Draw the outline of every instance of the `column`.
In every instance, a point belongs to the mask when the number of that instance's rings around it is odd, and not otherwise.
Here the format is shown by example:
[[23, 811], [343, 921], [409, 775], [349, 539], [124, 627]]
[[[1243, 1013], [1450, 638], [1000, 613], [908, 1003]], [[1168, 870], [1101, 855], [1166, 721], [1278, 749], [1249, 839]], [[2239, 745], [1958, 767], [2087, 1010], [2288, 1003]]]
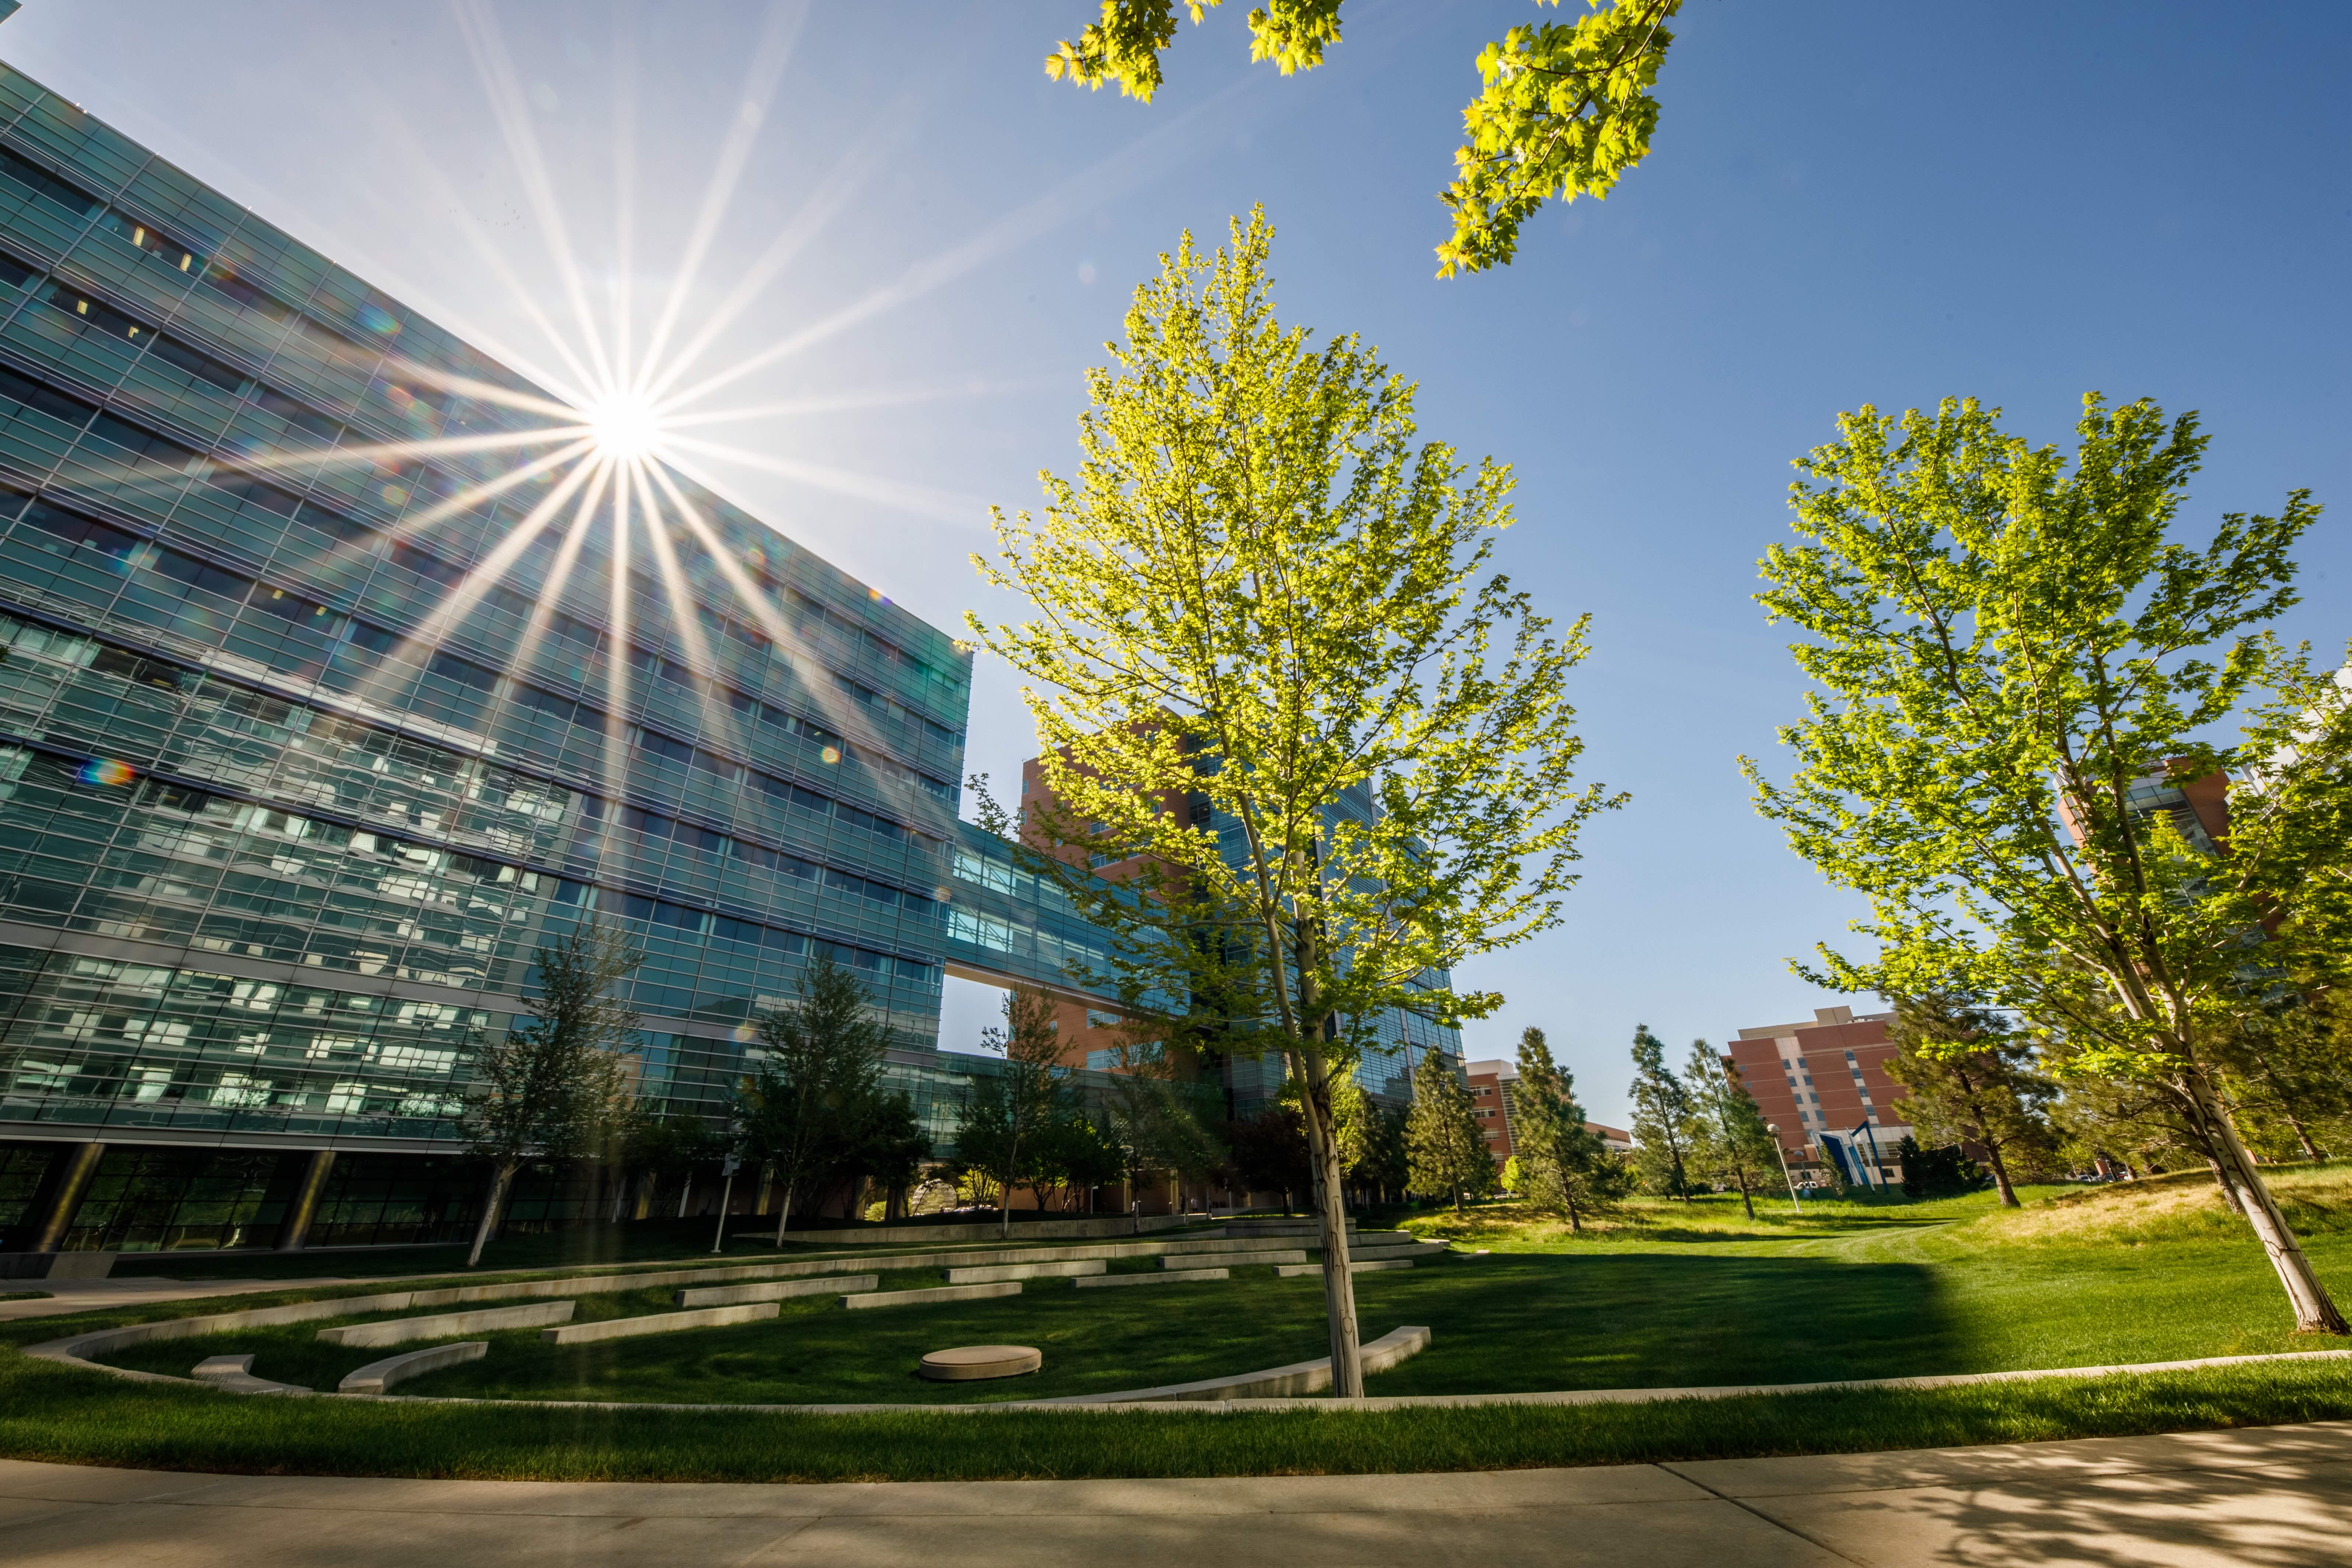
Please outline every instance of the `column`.
[[276, 1251], [289, 1252], [302, 1249], [336, 1156], [333, 1150], [313, 1151], [296, 1193], [280, 1225]]
[[57, 1252], [89, 1188], [106, 1145], [96, 1142], [78, 1145], [69, 1154], [55, 1188], [55, 1194], [28, 1250], [35, 1252]]

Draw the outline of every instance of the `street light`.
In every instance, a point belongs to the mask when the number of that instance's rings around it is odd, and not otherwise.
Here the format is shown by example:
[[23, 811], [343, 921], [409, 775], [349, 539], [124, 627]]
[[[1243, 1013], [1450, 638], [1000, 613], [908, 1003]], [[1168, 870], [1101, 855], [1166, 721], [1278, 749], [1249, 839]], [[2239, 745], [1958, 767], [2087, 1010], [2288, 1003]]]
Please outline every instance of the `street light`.
[[1783, 1168], [1784, 1179], [1790, 1194], [1793, 1208], [1797, 1214], [1801, 1215], [1801, 1205], [1787, 1163], [1785, 1147], [1779, 1141], [1777, 1124], [1768, 1124], [1768, 1131], [1775, 1139], [1776, 1150]]
[[[740, 1152], [730, 1152], [723, 1158], [722, 1170], [725, 1180], [711, 1253], [716, 1255], [721, 1251], [729, 1213], [733, 1178], [740, 1165]], [[739, 1122], [730, 1122], [730, 1139], [740, 1139], [742, 1129]]]

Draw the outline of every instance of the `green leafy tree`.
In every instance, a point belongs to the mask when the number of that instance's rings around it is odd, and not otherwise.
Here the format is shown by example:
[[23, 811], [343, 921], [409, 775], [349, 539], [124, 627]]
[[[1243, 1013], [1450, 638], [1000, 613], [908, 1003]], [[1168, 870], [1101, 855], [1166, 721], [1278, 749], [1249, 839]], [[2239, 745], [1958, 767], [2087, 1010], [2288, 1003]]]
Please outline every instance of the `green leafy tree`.
[[1424, 1052], [1413, 1076], [1415, 1095], [1406, 1129], [1409, 1161], [1408, 1190], [1418, 1196], [1450, 1197], [1457, 1214], [1464, 1213], [1465, 1197], [1483, 1197], [1494, 1192], [1498, 1173], [1470, 1095], [1446, 1058], [1432, 1049]]
[[1646, 1025], [1637, 1025], [1631, 1054], [1636, 1069], [1631, 1090], [1633, 1110], [1634, 1163], [1643, 1185], [1652, 1192], [1689, 1201], [1690, 1183], [1687, 1168], [1691, 1104], [1689, 1090], [1665, 1063], [1664, 1043], [1647, 1031]]
[[[1681, 7], [1677, 0], [1586, 0], [1591, 13], [1571, 23], [1514, 26], [1476, 57], [1484, 88], [1464, 110], [1465, 140], [1454, 154], [1456, 178], [1441, 198], [1453, 214], [1453, 234], [1437, 247], [1440, 277], [1509, 264], [1520, 226], [1549, 199], [1603, 198], [1621, 176], [1645, 157], [1659, 112], [1652, 89], [1674, 36], [1664, 26]], [[1115, 82], [1127, 96], [1149, 102], [1164, 81], [1160, 56], [1175, 37], [1177, 0], [1101, 0], [1100, 17], [1046, 58], [1047, 75], [1094, 89]], [[1248, 15], [1253, 61], [1271, 61], [1286, 76], [1320, 65], [1327, 47], [1340, 41], [1340, 0], [1271, 0]], [[1222, 0], [1186, 0], [1185, 8], [1196, 26]]]
[[992, 1184], [999, 1198], [1001, 1234], [1009, 1237], [1012, 1193], [1044, 1171], [1050, 1127], [1064, 1111], [1064, 1097], [1056, 1074], [1059, 1054], [1054, 1004], [1043, 992], [1016, 985], [1004, 997], [1003, 1026], [986, 1030], [982, 1045], [1004, 1058], [1002, 1071], [974, 1080], [962, 1105], [957, 1147], [959, 1163]]
[[761, 1057], [738, 1089], [736, 1115], [743, 1153], [770, 1170], [781, 1194], [775, 1244], [782, 1247], [797, 1197], [821, 1188], [835, 1173], [847, 1131], [869, 1113], [878, 1094], [887, 1032], [874, 1015], [871, 997], [852, 972], [819, 951], [795, 977], [793, 1001], [759, 1016], [756, 1025]]
[[2224, 1022], [2214, 1041], [2214, 1055], [2230, 1082], [2231, 1100], [2247, 1140], [2270, 1158], [2325, 1162], [2352, 1137], [2352, 1029], [2346, 1028], [2341, 992], [2305, 995], [2288, 991], [2243, 1008]]
[[1508, 473], [1488, 462], [1473, 470], [1442, 443], [1416, 443], [1412, 389], [1349, 336], [1317, 348], [1275, 321], [1265, 268], [1272, 231], [1260, 217], [1233, 226], [1233, 250], [1202, 258], [1189, 237], [1136, 297], [1114, 371], [1092, 372], [1076, 479], [1047, 477], [1045, 514], [996, 519], [1002, 554], [982, 575], [1036, 606], [1029, 623], [971, 631], [1028, 679], [1045, 791], [1017, 826], [982, 793], [982, 821], [1021, 841], [1025, 867], [1065, 893], [1109, 939], [1102, 979], [1129, 1016], [1165, 1017], [1170, 1040], [1244, 1056], [1278, 1052], [1302, 1088], [1339, 1395], [1362, 1389], [1333, 1096], [1387, 1015], [1407, 1010], [1447, 1023], [1491, 1012], [1499, 996], [1454, 991], [1446, 976], [1468, 957], [1520, 943], [1558, 922], [1582, 821], [1615, 801], [1572, 781], [1579, 750], [1565, 679], [1584, 650], [1581, 620], [1562, 637], [1503, 576], [1482, 575], [1497, 530], [1508, 523]]
[[1157, 1043], [1121, 1045], [1121, 1070], [1112, 1076], [1107, 1098], [1107, 1135], [1118, 1150], [1132, 1202], [1148, 1174], [1168, 1172], [1181, 1184], [1201, 1178], [1223, 1165], [1228, 1154], [1199, 1113], [1192, 1095], [1175, 1078], [1173, 1068]]
[[1702, 1180], [1737, 1186], [1748, 1218], [1754, 1220], [1753, 1192], [1768, 1184], [1780, 1158], [1777, 1137], [1733, 1067], [1703, 1040], [1695, 1041], [1683, 1076], [1690, 1101], [1690, 1167]]
[[1923, 1147], [1916, 1136], [1906, 1133], [1898, 1142], [1895, 1152], [1901, 1173], [1901, 1187], [1906, 1196], [1916, 1199], [1955, 1196], [1981, 1190], [1994, 1181], [1956, 1145]]
[[1275, 1104], [1229, 1125], [1226, 1135], [1233, 1171], [1244, 1192], [1279, 1192], [1286, 1215], [1292, 1211], [1297, 1193], [1313, 1183], [1313, 1167], [1306, 1138], [1304, 1113], [1297, 1104]]
[[632, 1108], [621, 1140], [621, 1158], [626, 1170], [640, 1182], [656, 1184], [666, 1177], [678, 1177], [682, 1184], [696, 1166], [714, 1163], [723, 1157], [722, 1142], [705, 1118], [696, 1113], [657, 1108], [641, 1102]]
[[[2232, 1123], [2212, 1049], [2216, 1027], [2246, 1005], [2252, 965], [2345, 962], [2316, 951], [2305, 933], [2327, 926], [2321, 900], [2352, 851], [2325, 831], [2342, 820], [2335, 727], [2311, 720], [2314, 703], [2337, 700], [2334, 680], [2259, 628], [2294, 601], [2290, 548], [2318, 511], [2298, 490], [2276, 518], [2227, 513], [2201, 546], [2173, 540], [2170, 525], [2206, 443], [2190, 416], [2171, 424], [2147, 400], [2113, 409], [2087, 396], [2073, 458], [2001, 431], [1996, 412], [1968, 400], [1894, 417], [1866, 408], [1841, 419], [1841, 439], [1801, 458], [1793, 495], [1798, 542], [1774, 546], [1764, 564], [1766, 610], [1806, 634], [1791, 651], [1814, 685], [1806, 719], [1780, 731], [1798, 767], [1782, 786], [1746, 762], [1761, 809], [1832, 881], [1866, 895], [1875, 958], [1832, 952], [1800, 971], [1837, 990], [1975, 994], [2068, 1040], [2067, 1070], [2147, 1085], [2163, 1097], [2264, 1246], [2303, 1331], [2348, 1331]], [[2148, 797], [2168, 782], [2221, 773], [2260, 782], [2234, 789], [2228, 847], [2196, 842]], [[2231, 718], [2246, 722], [2244, 745], [2221, 743]], [[2267, 920], [2279, 929], [2266, 953], [2252, 952]]]
[[619, 930], [593, 919], [536, 951], [525, 1020], [498, 1036], [478, 1035], [470, 1046], [470, 1077], [457, 1119], [458, 1130], [489, 1168], [489, 1184], [467, 1262], [474, 1268], [496, 1228], [517, 1173], [528, 1161], [576, 1159], [605, 1145], [626, 1120], [628, 1077], [621, 1057], [636, 1043], [637, 1014], [609, 993], [643, 963], [643, 954]]
[[1349, 1173], [1369, 1187], [1376, 1202], [1391, 1200], [1404, 1194], [1410, 1173], [1410, 1157], [1407, 1138], [1408, 1112], [1402, 1109], [1375, 1104], [1366, 1122], [1366, 1150], [1360, 1163]]
[[1887, 1074], [1906, 1089], [1901, 1111], [1927, 1147], [1963, 1142], [1983, 1151], [2002, 1205], [2019, 1207], [2011, 1165], [2021, 1156], [2038, 1166], [2055, 1142], [2046, 1109], [2056, 1093], [2056, 1083], [2039, 1068], [2031, 1043], [2012, 1038], [1999, 1014], [1953, 996], [1897, 997], [1895, 1024], [1889, 1033], [1898, 1051], [1886, 1064]]
[[[1336, 1078], [1331, 1086], [1334, 1139], [1341, 1171], [1348, 1181], [1360, 1181], [1359, 1172], [1372, 1155], [1378, 1136], [1377, 1107], [1352, 1072]], [[1286, 1080], [1279, 1099], [1282, 1104], [1298, 1112], [1303, 1135], [1303, 1095], [1301, 1083], [1296, 1079]]]
[[817, 1158], [820, 1184], [846, 1188], [854, 1195], [872, 1185], [881, 1187], [886, 1215], [903, 1209], [906, 1195], [931, 1152], [929, 1140], [909, 1095], [884, 1088], [877, 1080], [862, 1094], [847, 1098], [832, 1124], [832, 1136], [820, 1146]]

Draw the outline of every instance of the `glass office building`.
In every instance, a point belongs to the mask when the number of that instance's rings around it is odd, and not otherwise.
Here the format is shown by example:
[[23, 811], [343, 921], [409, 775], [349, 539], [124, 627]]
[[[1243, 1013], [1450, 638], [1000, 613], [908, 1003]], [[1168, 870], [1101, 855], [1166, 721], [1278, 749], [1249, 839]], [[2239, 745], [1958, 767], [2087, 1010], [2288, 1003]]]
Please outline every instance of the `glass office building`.
[[[648, 954], [633, 992], [647, 1034], [635, 1068], [644, 1094], [715, 1110], [739, 1074], [747, 1021], [820, 949], [857, 970], [903, 1047], [892, 1056], [939, 1127], [957, 1069], [934, 1055], [951, 894], [966, 828], [955, 820], [971, 664], [948, 637], [712, 495], [668, 475], [619, 523], [612, 489], [592, 509], [546, 431], [566, 421], [524, 380], [24, 76], [0, 68], [0, 1247], [264, 1243], [304, 1178], [326, 1181], [320, 1234], [384, 1239], [387, 1210], [461, 1219], [450, 1122], [468, 1033], [507, 1025], [534, 948], [592, 910], [626, 924]], [[1042, 973], [1035, 915], [965, 922], [977, 968]], [[80, 1211], [47, 1237], [28, 1235], [66, 1187]]]

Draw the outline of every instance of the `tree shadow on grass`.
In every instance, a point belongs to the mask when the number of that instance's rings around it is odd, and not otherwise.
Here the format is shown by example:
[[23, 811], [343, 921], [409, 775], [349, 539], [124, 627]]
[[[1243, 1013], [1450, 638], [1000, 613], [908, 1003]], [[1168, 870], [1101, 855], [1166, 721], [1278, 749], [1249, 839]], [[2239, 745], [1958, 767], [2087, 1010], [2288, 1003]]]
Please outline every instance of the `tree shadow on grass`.
[[1378, 1378], [1370, 1393], [1391, 1394], [1795, 1383], [1958, 1371], [1964, 1342], [1934, 1270], [1922, 1265], [1684, 1254], [1617, 1253], [1574, 1255], [1510, 1255], [1443, 1265], [1405, 1284], [1410, 1276], [1369, 1277], [1358, 1284], [1367, 1331], [1383, 1331], [1401, 1309], [1423, 1314], [1397, 1319], [1433, 1327], [1432, 1348]]

